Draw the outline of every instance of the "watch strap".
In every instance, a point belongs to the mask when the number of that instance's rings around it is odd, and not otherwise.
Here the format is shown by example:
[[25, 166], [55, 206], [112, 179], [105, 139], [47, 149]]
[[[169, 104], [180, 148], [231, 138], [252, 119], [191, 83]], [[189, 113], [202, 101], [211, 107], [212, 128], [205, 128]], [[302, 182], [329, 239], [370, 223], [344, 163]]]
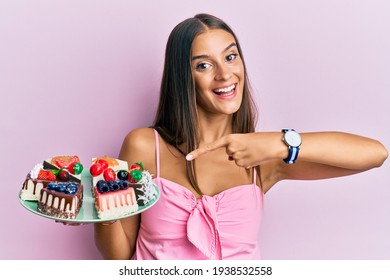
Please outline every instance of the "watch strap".
[[[283, 161], [288, 164], [294, 164], [298, 157], [299, 152], [300, 148], [299, 146], [297, 147], [295, 147], [288, 145], [288, 155]], [[282, 129], [282, 132], [285, 133], [289, 131], [296, 131], [293, 129]]]
[[283, 159], [285, 163], [290, 164], [294, 164], [298, 157], [299, 149], [299, 147], [293, 147], [289, 146], [289, 152], [287, 158]]

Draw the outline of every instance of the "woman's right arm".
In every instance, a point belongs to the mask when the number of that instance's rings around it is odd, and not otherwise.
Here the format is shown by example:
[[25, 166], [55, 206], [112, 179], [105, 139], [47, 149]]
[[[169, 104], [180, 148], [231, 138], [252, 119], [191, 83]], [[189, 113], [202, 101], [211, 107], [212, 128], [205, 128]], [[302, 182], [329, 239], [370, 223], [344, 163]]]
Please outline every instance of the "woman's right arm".
[[[95, 225], [95, 244], [104, 259], [130, 259], [134, 254], [140, 223], [140, 214], [126, 218], [121, 219], [116, 222], [111, 224], [97, 223]], [[123, 142], [120, 153], [118, 158], [128, 162], [129, 166], [136, 162], [143, 162], [143, 164], [153, 175], [155, 167], [155, 140], [153, 130], [148, 128], [135, 129], [127, 135]]]
[[119, 220], [111, 224], [97, 223], [95, 225], [95, 243], [99, 251], [104, 259], [112, 259], [119, 260], [130, 259], [135, 251], [135, 245], [138, 232], [140, 216], [141, 215], [131, 216], [131, 217]]

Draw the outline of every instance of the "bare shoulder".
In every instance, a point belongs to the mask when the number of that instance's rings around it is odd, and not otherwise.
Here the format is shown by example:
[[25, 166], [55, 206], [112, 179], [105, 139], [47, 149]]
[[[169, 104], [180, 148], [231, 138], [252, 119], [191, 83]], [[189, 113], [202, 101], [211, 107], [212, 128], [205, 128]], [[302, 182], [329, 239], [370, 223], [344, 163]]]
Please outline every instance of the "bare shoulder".
[[145, 168], [152, 172], [154, 171], [155, 167], [155, 139], [154, 132], [152, 128], [138, 128], [129, 132], [125, 137], [123, 141], [119, 156], [119, 158], [126, 161], [130, 164], [137, 162], [141, 162], [144, 164]]
[[123, 146], [125, 146], [131, 148], [147, 148], [152, 142], [154, 145], [155, 139], [154, 132], [152, 128], [138, 128], [129, 132], [126, 136], [123, 142]]

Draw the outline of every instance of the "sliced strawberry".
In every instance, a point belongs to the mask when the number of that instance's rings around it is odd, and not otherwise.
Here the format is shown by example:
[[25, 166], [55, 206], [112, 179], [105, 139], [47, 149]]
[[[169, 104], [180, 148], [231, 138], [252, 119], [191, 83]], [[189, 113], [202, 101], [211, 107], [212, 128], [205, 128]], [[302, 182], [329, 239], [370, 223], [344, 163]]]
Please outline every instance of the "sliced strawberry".
[[37, 179], [41, 180], [54, 181], [56, 180], [56, 176], [53, 172], [52, 170], [40, 170], [38, 174], [38, 175]]
[[69, 165], [80, 162], [79, 157], [77, 156], [73, 156], [71, 157], [59, 157], [55, 159], [55, 164], [60, 168], [68, 168], [69, 166]]
[[129, 169], [130, 171], [137, 170], [144, 171], [144, 167], [142, 163], [143, 162], [137, 162], [133, 164], [132, 164]]
[[70, 159], [70, 163], [79, 163], [80, 161], [78, 156], [73, 156], [71, 160]]
[[69, 164], [68, 162], [62, 159], [55, 159], [55, 164], [60, 168], [67, 168]]

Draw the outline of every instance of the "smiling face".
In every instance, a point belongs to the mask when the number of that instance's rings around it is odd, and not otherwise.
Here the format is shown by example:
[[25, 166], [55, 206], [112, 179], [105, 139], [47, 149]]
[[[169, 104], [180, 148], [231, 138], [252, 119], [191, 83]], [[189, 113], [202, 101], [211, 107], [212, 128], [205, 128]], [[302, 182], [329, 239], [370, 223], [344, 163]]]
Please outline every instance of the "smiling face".
[[231, 34], [221, 29], [212, 29], [200, 34], [194, 39], [192, 47], [192, 59], [191, 66], [196, 88], [198, 110], [210, 113], [234, 114], [241, 106], [244, 84], [244, 66], [238, 51], [235, 39]]

